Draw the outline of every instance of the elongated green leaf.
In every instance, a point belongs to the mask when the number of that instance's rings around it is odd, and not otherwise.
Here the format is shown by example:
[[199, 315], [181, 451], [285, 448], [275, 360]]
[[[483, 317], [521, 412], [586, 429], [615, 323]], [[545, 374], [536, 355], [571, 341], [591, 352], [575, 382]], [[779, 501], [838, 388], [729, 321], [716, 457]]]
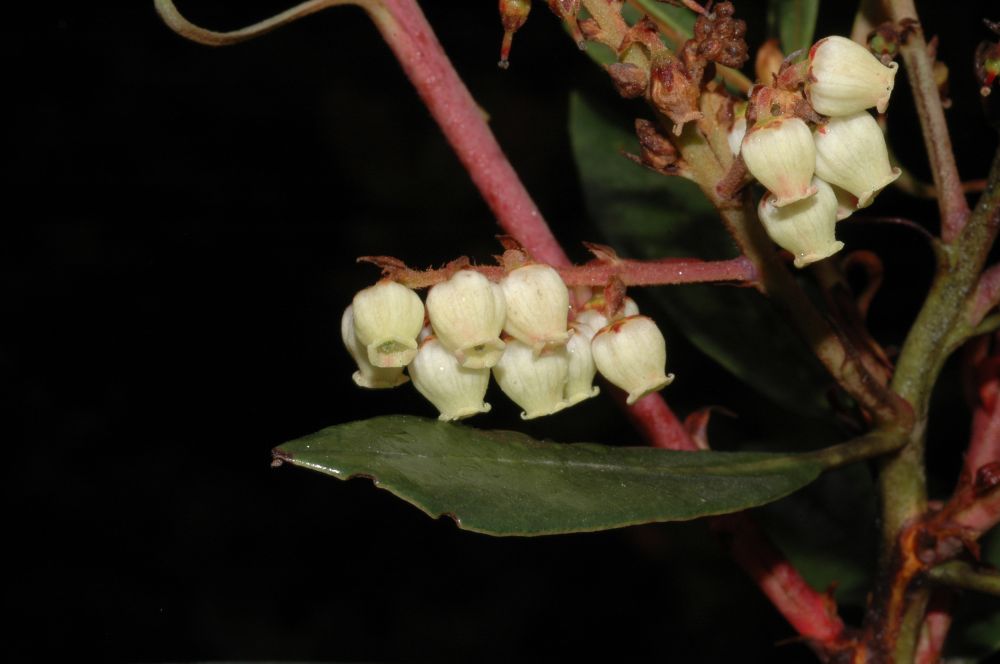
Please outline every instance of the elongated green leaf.
[[768, 21], [771, 35], [779, 38], [783, 52], [787, 55], [801, 49], [807, 49], [811, 46], [816, 26], [819, 7], [819, 0], [769, 0], [768, 15]]
[[[737, 250], [724, 230], [713, 207], [694, 184], [679, 177], [669, 178], [644, 169], [616, 156], [624, 149], [634, 150], [637, 141], [629, 131], [629, 119], [592, 104], [577, 93], [570, 101], [570, 137], [590, 215], [606, 237], [624, 256], [643, 258], [693, 256], [708, 259], [736, 257]], [[756, 390], [786, 408], [805, 416], [822, 417], [829, 413], [825, 393], [829, 380], [821, 366], [767, 300], [753, 290], [714, 286], [673, 286], [652, 290], [657, 302], [664, 307], [674, 324], [693, 344]]]
[[450, 515], [462, 529], [494, 535], [536, 535], [594, 531], [652, 522], [686, 520], [750, 508], [779, 499], [814, 480], [822, 468], [814, 461], [792, 455], [758, 453], [678, 452], [642, 447], [614, 447], [583, 443], [565, 444], [538, 441], [519, 432], [478, 430], [466, 426], [398, 414], [338, 425], [281, 446], [274, 451], [276, 459], [344, 479], [363, 475], [431, 516]]

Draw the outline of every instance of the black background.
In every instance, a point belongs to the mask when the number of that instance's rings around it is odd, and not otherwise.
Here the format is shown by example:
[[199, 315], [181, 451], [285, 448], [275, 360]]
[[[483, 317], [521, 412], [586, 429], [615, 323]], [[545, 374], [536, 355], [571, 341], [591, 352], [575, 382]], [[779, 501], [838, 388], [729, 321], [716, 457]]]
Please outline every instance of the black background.
[[[389, 254], [415, 265], [438, 264], [465, 253], [483, 261], [497, 251], [492, 218], [366, 17], [353, 7], [329, 11], [245, 45], [215, 50], [185, 42], [160, 24], [150, 3], [52, 3], [15, 16], [3, 27], [7, 121], [4, 128], [6, 222], [0, 238], [0, 372], [9, 418], [7, 448], [6, 601], [16, 618], [0, 649], [9, 661], [95, 658], [100, 661], [281, 660], [327, 661], [568, 659], [605, 651], [627, 659], [653, 656], [675, 661], [809, 661], [803, 645], [774, 645], [794, 634], [697, 524], [641, 527], [593, 535], [493, 540], [426, 517], [363, 480], [340, 482], [301, 470], [269, 468], [271, 447], [328, 425], [387, 412], [433, 413], [412, 389], [367, 393], [352, 386], [350, 360], [339, 341], [339, 316], [354, 292], [375, 280], [375, 271], [353, 263], [356, 255]], [[500, 32], [494, 2], [422, 2], [431, 22], [548, 220], [580, 261], [579, 240], [600, 238], [585, 214], [566, 135], [567, 93], [613, 94], [603, 75], [578, 53], [540, 2], [516, 41], [510, 71], [495, 68]], [[925, 25], [942, 35], [941, 57], [952, 65], [952, 127], [964, 177], [984, 177], [996, 138], [983, 124], [969, 66], [988, 2], [923, 3]], [[851, 241], [883, 252], [887, 284], [871, 316], [880, 340], [898, 345], [929, 279], [929, 253], [919, 236], [897, 227], [848, 228]], [[519, 429], [563, 441], [637, 442], [607, 399], [526, 425], [498, 393], [476, 426]], [[717, 367], [671, 336], [672, 370], [696, 376], [670, 401], [682, 414], [706, 402], [741, 410], [744, 396]], [[234, 28], [280, 10], [284, 1], [180, 3], [193, 21], [218, 29]], [[920, 140], [902, 81], [894, 105], [893, 141], [907, 166], [926, 176]], [[878, 204], [934, 227], [934, 205], [889, 194]], [[822, 33], [848, 33], [851, 13], [827, 1]], [[756, 3], [743, 2], [756, 44], [765, 30]], [[958, 462], [953, 448], [933, 451], [950, 479]], [[944, 395], [955, 416], [937, 427], [966, 427], [961, 403]]]

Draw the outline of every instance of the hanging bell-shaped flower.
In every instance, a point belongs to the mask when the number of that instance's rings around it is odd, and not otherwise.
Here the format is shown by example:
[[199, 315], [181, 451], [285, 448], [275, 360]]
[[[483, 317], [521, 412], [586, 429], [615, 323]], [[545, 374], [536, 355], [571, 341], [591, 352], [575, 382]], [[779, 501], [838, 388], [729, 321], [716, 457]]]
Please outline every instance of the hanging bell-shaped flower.
[[567, 406], [563, 396], [569, 370], [569, 358], [565, 346], [549, 347], [537, 355], [531, 346], [515, 339], [509, 339], [500, 361], [491, 370], [503, 392], [524, 410], [520, 416], [525, 420], [552, 414], [561, 410]]
[[596, 369], [593, 359], [590, 339], [586, 334], [574, 333], [567, 342], [566, 349], [568, 356], [568, 375], [564, 390], [563, 397], [567, 407], [595, 396], [599, 394], [599, 387], [593, 385]]
[[537, 356], [545, 346], [560, 346], [565, 344], [569, 337], [567, 326], [569, 307], [569, 292], [557, 271], [550, 266], [539, 264], [528, 264], [513, 270], [506, 275], [501, 283], [506, 303], [506, 316], [504, 331], [533, 349]]
[[837, 197], [830, 185], [816, 177], [814, 183], [818, 190], [815, 196], [780, 208], [775, 205], [772, 196], [767, 194], [762, 198], [758, 210], [760, 219], [770, 237], [774, 242], [794, 255], [794, 265], [800, 268], [828, 257], [843, 248], [843, 243], [835, 239], [835, 227], [838, 211]]
[[780, 207], [814, 195], [817, 189], [811, 184], [815, 166], [816, 153], [812, 135], [807, 124], [802, 119], [791, 117], [782, 117], [756, 125], [747, 132], [742, 143], [741, 153], [748, 170], [759, 182], [775, 195], [775, 205]]
[[483, 401], [488, 387], [490, 372], [486, 367], [473, 369], [462, 367], [455, 356], [432, 335], [423, 341], [416, 356], [407, 368], [414, 385], [420, 393], [432, 403], [440, 412], [439, 419], [445, 421], [462, 419], [480, 413], [490, 412], [491, 406]]
[[674, 380], [673, 374], [666, 374], [666, 345], [664, 337], [655, 322], [647, 316], [637, 315], [614, 321], [596, 334], [591, 343], [594, 361], [598, 371], [613, 384], [628, 392], [627, 402], [629, 406], [646, 394], [662, 389]]
[[403, 373], [403, 367], [382, 368], [373, 366], [368, 358], [367, 348], [358, 341], [354, 329], [353, 305], [349, 305], [344, 312], [341, 323], [341, 332], [343, 343], [359, 368], [353, 373], [353, 380], [358, 386], [371, 389], [392, 388], [407, 382], [408, 378]]
[[892, 61], [887, 67], [865, 47], [847, 38], [839, 36], [830, 36], [816, 42], [810, 50], [808, 73], [805, 85], [805, 93], [816, 112], [833, 117], [850, 115], [875, 106], [880, 113], [885, 112], [894, 86], [894, 80], [899, 65]]
[[505, 347], [499, 337], [504, 324], [506, 309], [505, 299], [502, 289], [474, 270], [461, 270], [453, 275], [450, 279], [431, 288], [427, 296], [426, 309], [435, 335], [443, 346], [455, 354], [462, 366], [468, 368], [489, 368], [497, 363]]
[[376, 367], [401, 367], [407, 365], [417, 353], [417, 337], [423, 327], [424, 317], [424, 306], [418, 295], [412, 290], [394, 281], [384, 280], [357, 293], [353, 300], [353, 311], [355, 331], [358, 341], [366, 347], [369, 360]]
[[825, 124], [819, 125], [814, 132], [816, 151], [816, 176], [845, 190], [857, 198], [856, 208], [860, 209], [870, 204], [878, 192], [899, 177], [900, 169], [891, 167], [883, 133], [875, 119], [865, 110], [850, 115], [832, 118]]

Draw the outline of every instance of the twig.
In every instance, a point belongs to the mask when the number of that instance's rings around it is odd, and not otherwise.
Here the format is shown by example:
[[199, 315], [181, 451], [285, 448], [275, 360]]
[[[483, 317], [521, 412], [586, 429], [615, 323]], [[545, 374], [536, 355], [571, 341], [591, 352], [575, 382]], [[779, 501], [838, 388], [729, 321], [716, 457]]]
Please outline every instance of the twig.
[[728, 547], [735, 560], [753, 579], [772, 603], [800, 635], [809, 640], [812, 646], [828, 657], [835, 652], [852, 648], [851, 641], [830, 597], [811, 588], [796, 570], [774, 546], [757, 524], [743, 513], [712, 518], [711, 529], [729, 539]]
[[952, 561], [933, 568], [928, 572], [928, 577], [936, 583], [956, 588], [976, 591], [1000, 597], [1000, 572], [986, 568], [978, 569], [963, 561]]
[[915, 660], [915, 664], [937, 664], [940, 660], [946, 638], [952, 622], [951, 606], [952, 602], [952, 593], [944, 589], [936, 589], [931, 595], [928, 605], [927, 612], [918, 642]]
[[975, 327], [982, 321], [988, 312], [1000, 305], [1000, 263], [983, 271], [977, 284], [968, 315], [968, 322], [970, 326]]
[[[582, 265], [555, 266], [567, 286], [604, 286], [617, 277], [625, 286], [649, 286], [706, 283], [711, 282], [752, 284], [756, 278], [756, 268], [745, 256], [734, 259], [717, 261], [703, 261], [699, 259], [675, 259], [639, 260], [619, 259], [612, 263], [598, 262]], [[373, 263], [383, 267], [383, 274], [411, 288], [426, 288], [447, 280], [459, 269], [469, 269], [478, 271], [494, 281], [499, 281], [504, 275], [504, 268], [497, 266], [478, 266], [463, 262], [457, 265], [452, 264], [439, 269], [416, 270], [405, 267], [395, 262], [387, 263], [385, 257], [360, 257], [359, 261]]]
[[[934, 75], [932, 58], [928, 52], [922, 29], [915, 22], [913, 31], [908, 31], [899, 48], [905, 63], [924, 137], [938, 198], [942, 224], [942, 238], [945, 243], [951, 243], [959, 236], [966, 224], [969, 212], [951, 145], [950, 137], [938, 88]], [[892, 20], [898, 24], [906, 19], [916, 22], [918, 17], [912, 0], [887, 0], [887, 9]]]

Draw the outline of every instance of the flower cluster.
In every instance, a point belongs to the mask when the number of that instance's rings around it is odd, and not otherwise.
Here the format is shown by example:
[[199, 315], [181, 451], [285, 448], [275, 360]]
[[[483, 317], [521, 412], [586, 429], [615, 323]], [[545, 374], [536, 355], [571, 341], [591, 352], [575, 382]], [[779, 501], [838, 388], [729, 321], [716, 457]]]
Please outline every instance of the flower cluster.
[[609, 319], [602, 298], [596, 298], [571, 316], [569, 292], [558, 272], [546, 264], [528, 263], [509, 270], [498, 284], [473, 269], [461, 269], [431, 288], [424, 303], [412, 289], [388, 278], [358, 293], [342, 317], [342, 339], [359, 368], [352, 377], [357, 385], [368, 388], [392, 388], [411, 380], [418, 391], [440, 410], [440, 420], [456, 420], [491, 410], [484, 401], [491, 373], [502, 391], [523, 409], [523, 420], [555, 413], [598, 394], [599, 388], [592, 384], [597, 372], [628, 393], [628, 404], [671, 383], [674, 375], [665, 373], [666, 349], [664, 337], [652, 319], [642, 315], [629, 297]]
[[730, 146], [737, 146], [747, 169], [768, 191], [759, 203], [759, 216], [771, 239], [793, 254], [795, 266], [802, 267], [832, 255], [844, 246], [834, 236], [835, 223], [871, 203], [876, 195], [901, 174], [890, 165], [883, 133], [868, 109], [886, 110], [898, 64], [883, 65], [868, 49], [844, 37], [832, 36], [820, 40], [810, 48], [808, 61], [788, 67], [778, 75], [775, 85], [757, 85], [751, 92], [745, 120], [734, 122], [734, 132], [746, 131], [742, 137], [731, 135]]

